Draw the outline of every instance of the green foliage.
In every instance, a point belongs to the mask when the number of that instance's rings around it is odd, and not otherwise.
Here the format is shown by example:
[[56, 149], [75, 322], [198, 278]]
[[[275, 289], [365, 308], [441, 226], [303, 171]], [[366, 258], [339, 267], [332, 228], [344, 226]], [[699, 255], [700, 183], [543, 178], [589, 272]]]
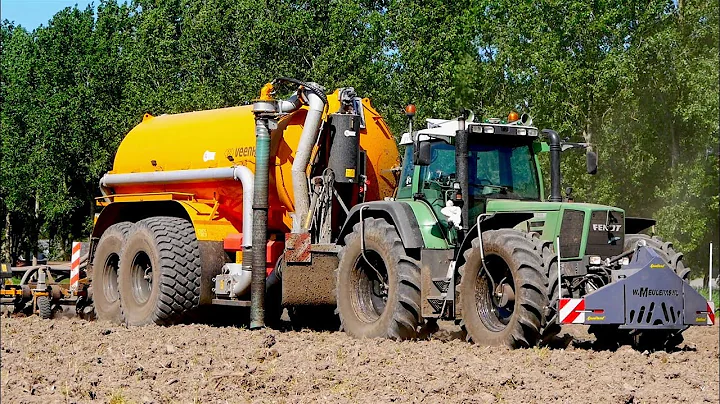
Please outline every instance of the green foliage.
[[[713, 289], [713, 293], [712, 300], [714, 304], [716, 315], [720, 315], [720, 291], [714, 288]], [[698, 292], [707, 299], [709, 298], [709, 288], [700, 288], [702, 289], [698, 289]], [[716, 316], [716, 320], [717, 322], [717, 318]]]
[[351, 86], [372, 99], [397, 135], [405, 130], [404, 104], [417, 103], [419, 125], [428, 117], [454, 118], [462, 107], [474, 110], [477, 117], [506, 116], [511, 109], [532, 114], [537, 127], [550, 127], [574, 141], [590, 141], [600, 156], [600, 172], [592, 178], [584, 174], [584, 157], [571, 151], [563, 155], [564, 184], [573, 187], [576, 199], [624, 207], [630, 215], [658, 218], [658, 233], [684, 252], [692, 268], [707, 268], [707, 242], [718, 244], [718, 34], [718, 2], [657, 0], [596, 2], [545, 0], [531, 2], [491, 1], [467, 2], [384, 0], [329, 1], [137, 0], [128, 3], [102, 0], [95, 9], [68, 8], [57, 13], [47, 25], [30, 32], [5, 20], [1, 25], [0, 214], [12, 224], [12, 252], [29, 252], [39, 234], [56, 239], [63, 250], [69, 240], [84, 237], [90, 228], [99, 177], [111, 168], [113, 156], [123, 136], [148, 112], [156, 115], [244, 104], [253, 99], [262, 83], [283, 75], [317, 82], [329, 88]]

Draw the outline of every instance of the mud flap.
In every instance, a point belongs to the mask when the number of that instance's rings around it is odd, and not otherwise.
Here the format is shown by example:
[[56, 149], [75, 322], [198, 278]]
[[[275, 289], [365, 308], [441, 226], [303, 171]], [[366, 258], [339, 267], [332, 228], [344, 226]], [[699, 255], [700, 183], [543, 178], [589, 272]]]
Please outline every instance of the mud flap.
[[664, 260], [652, 249], [640, 247], [630, 264], [619, 270], [613, 271], [613, 282], [592, 292], [580, 299], [560, 299], [558, 310], [561, 324], [609, 324], [618, 325], [622, 329], [683, 329], [689, 325], [713, 325], [715, 320], [713, 303], [707, 300], [672, 271]]

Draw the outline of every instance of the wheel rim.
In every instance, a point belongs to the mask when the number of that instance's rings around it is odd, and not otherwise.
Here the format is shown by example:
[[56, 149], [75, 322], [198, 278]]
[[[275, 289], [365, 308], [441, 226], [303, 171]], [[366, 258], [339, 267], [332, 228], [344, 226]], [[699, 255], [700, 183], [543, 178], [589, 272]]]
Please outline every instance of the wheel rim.
[[500, 256], [494, 255], [489, 255], [485, 257], [486, 266], [490, 274], [493, 282], [489, 282], [484, 270], [480, 268], [474, 284], [474, 292], [477, 311], [480, 319], [487, 329], [497, 333], [504, 330], [511, 319], [514, 311], [515, 297], [515, 287], [512, 272], [505, 261]]
[[370, 262], [369, 264], [361, 254], [356, 261], [351, 276], [351, 298], [353, 309], [357, 316], [360, 320], [369, 323], [377, 321], [382, 315], [385, 310], [387, 303], [389, 291], [387, 285], [388, 280], [387, 269], [380, 255], [376, 252], [372, 250], [366, 250], [365, 255]]
[[136, 254], [132, 263], [131, 272], [132, 294], [137, 303], [143, 304], [149, 300], [152, 290], [152, 265], [149, 257], [145, 252], [141, 251]]
[[107, 301], [111, 303], [119, 300], [118, 283], [119, 256], [113, 253], [109, 255], [102, 270], [103, 277], [104, 281], [103, 286], [103, 292]]

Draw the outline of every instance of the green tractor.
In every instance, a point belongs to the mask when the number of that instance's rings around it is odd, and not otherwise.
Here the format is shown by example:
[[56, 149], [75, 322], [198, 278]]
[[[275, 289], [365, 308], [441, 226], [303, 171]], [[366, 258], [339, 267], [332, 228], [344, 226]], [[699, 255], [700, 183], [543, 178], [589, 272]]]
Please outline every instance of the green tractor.
[[[644, 338], [662, 346], [677, 345], [686, 326], [705, 323], [705, 301], [689, 303], [690, 293], [685, 286], [689, 271], [671, 244], [640, 232], [654, 226], [654, 220], [627, 217], [621, 208], [577, 202], [561, 195], [560, 157], [565, 150], [586, 149], [588, 174], [597, 172], [597, 155], [584, 144], [563, 142], [553, 130], [538, 131], [526, 114], [510, 122], [494, 118], [479, 123], [466, 114], [455, 120], [428, 119], [428, 127], [412, 131], [414, 107], [407, 110], [411, 128], [401, 139], [405, 154], [394, 199], [364, 203], [352, 207], [338, 241], [341, 246], [336, 283], [337, 310], [345, 332], [357, 337], [415, 338], [422, 327], [434, 328], [439, 320], [451, 320], [462, 326], [469, 340], [482, 345], [533, 346], [558, 334], [561, 323], [590, 324], [599, 341], [617, 344], [626, 339], [637, 342]], [[630, 281], [642, 283], [650, 275], [650, 295], [653, 289], [674, 290], [659, 299], [673, 297], [675, 301], [635, 302], [630, 295]], [[549, 152], [551, 193], [546, 197], [538, 155]], [[646, 271], [662, 266], [673, 273], [664, 279]], [[619, 306], [605, 307], [611, 301], [620, 302]], [[580, 303], [595, 304], [585, 311]]]

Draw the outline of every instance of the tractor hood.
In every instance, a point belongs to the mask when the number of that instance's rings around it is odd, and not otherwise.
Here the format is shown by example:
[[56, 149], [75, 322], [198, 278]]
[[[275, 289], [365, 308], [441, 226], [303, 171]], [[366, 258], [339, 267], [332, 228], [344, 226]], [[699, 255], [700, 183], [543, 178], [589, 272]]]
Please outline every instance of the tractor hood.
[[556, 237], [560, 236], [561, 257], [571, 259], [579, 259], [587, 255], [598, 255], [604, 258], [620, 254], [624, 251], [625, 214], [624, 210], [614, 207], [596, 204], [563, 202], [548, 202], [524, 201], [500, 199], [491, 199], [487, 201], [486, 209], [487, 213], [498, 212], [527, 212], [533, 214], [533, 218], [520, 223], [515, 227], [519, 230], [538, 233], [542, 239], [556, 242]]

